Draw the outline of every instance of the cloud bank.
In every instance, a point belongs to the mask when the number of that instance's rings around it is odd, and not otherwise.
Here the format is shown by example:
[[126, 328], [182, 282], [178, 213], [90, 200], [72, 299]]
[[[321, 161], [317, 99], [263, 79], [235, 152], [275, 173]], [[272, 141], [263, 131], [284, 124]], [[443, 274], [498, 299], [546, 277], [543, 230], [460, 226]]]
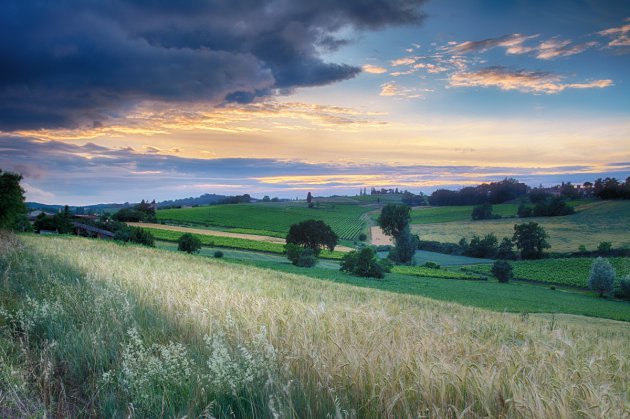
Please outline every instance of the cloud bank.
[[380, 29], [388, 26], [421, 22], [423, 17], [419, 7], [425, 0], [350, 0], [341, 2], [330, 0], [233, 0], [168, 0], [157, 2], [142, 0], [73, 0], [49, 2], [22, 0], [17, 2], [0, 2], [0, 55], [3, 61], [0, 76], [0, 130], [72, 127], [102, 124], [112, 117], [123, 115], [133, 106], [144, 100], [218, 105], [228, 102], [244, 103], [299, 87], [323, 85], [353, 77], [362, 69], [348, 65], [325, 62], [323, 55], [349, 42], [339, 33]]

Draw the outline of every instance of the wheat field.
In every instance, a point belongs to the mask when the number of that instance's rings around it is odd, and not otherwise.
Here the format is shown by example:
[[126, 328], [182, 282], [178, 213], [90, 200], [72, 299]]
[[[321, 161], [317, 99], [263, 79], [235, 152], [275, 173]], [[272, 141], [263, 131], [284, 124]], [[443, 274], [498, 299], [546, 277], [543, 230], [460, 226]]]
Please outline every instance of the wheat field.
[[214, 259], [78, 238], [21, 236], [18, 240], [5, 235], [0, 250], [0, 339], [14, 348], [12, 357], [0, 351], [4, 370], [18, 371], [30, 387], [27, 393], [0, 371], [0, 403], [5, 402], [5, 413], [33, 414], [35, 406], [53, 416], [160, 417], [350, 417], [365, 418], [434, 417], [621, 418], [630, 416], [630, 324], [570, 316], [544, 316], [503, 314], [422, 298], [337, 284], [279, 272], [229, 264]]

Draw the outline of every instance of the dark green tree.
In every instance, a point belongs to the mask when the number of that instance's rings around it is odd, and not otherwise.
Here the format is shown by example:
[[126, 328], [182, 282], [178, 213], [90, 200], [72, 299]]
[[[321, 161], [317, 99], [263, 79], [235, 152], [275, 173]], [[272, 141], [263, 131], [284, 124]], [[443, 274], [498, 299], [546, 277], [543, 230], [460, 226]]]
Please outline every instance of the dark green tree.
[[499, 282], [503, 283], [507, 283], [511, 279], [513, 278], [513, 272], [511, 264], [507, 261], [499, 260], [494, 263], [491, 270], [492, 274], [497, 278]]
[[338, 236], [329, 225], [320, 220], [305, 220], [290, 227], [286, 240], [286, 244], [294, 244], [306, 248], [312, 249], [317, 258], [323, 248], [327, 248], [331, 253], [333, 251], [338, 242]]
[[484, 203], [484, 204], [477, 206], [474, 207], [470, 217], [474, 220], [480, 220], [489, 219], [493, 218], [492, 207], [493, 206], [487, 203]]
[[520, 253], [522, 259], [538, 259], [543, 257], [544, 253], [544, 249], [550, 248], [550, 246], [546, 240], [548, 236], [544, 228], [534, 221], [513, 226], [515, 231], [512, 239]]
[[24, 230], [27, 224], [26, 219], [26, 215], [27, 209], [25, 205], [24, 191], [19, 184], [23, 177], [19, 174], [8, 172], [3, 172], [0, 169], [0, 229], [19, 230]]
[[186, 252], [190, 254], [199, 252], [202, 246], [201, 240], [195, 236], [190, 233], [185, 233], [179, 237], [178, 242], [178, 250]]
[[513, 259], [517, 256], [514, 251], [514, 245], [511, 239], [507, 237], [504, 237], [498, 247], [496, 257], [499, 259]]
[[387, 267], [380, 263], [373, 249], [369, 247], [367, 247], [360, 250], [355, 250], [345, 254], [341, 264], [340, 270], [354, 275], [364, 277], [383, 278], [386, 271], [388, 271]]
[[383, 208], [377, 221], [384, 234], [395, 238], [405, 231], [408, 228], [410, 220], [410, 207], [404, 204], [386, 204]]

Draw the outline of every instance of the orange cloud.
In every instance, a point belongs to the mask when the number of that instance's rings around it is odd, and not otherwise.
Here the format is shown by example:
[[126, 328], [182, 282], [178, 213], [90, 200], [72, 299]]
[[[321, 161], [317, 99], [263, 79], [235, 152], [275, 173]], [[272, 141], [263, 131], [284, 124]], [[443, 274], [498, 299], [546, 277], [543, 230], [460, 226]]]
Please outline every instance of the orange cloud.
[[527, 93], [535, 93], [554, 94], [569, 89], [605, 88], [613, 85], [613, 81], [608, 79], [602, 80], [596, 80], [584, 83], [566, 83], [562, 81], [563, 77], [557, 74], [544, 72], [520, 70], [513, 71], [502, 67], [491, 67], [475, 72], [462, 72], [451, 75], [449, 82], [450, 86], [457, 87], [496, 87], [502, 90], [515, 90]]
[[362, 66], [362, 70], [367, 73], [372, 74], [382, 74], [387, 72], [386, 68], [370, 64], [367, 64]]

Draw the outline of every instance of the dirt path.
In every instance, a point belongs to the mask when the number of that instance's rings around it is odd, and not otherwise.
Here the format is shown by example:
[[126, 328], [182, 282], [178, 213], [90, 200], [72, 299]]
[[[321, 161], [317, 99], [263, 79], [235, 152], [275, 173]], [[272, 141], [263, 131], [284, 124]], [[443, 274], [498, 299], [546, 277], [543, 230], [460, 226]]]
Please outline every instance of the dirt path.
[[371, 226], [371, 244], [376, 246], [383, 245], [393, 245], [393, 241], [392, 241], [391, 237], [385, 235], [379, 226]]
[[[131, 226], [151, 228], [188, 233], [225, 237], [238, 238], [257, 241], [280, 244], [284, 244], [286, 243], [285, 239], [275, 237], [249, 234], [239, 233], [234, 233], [223, 231], [201, 229], [150, 223], [142, 223], [128, 222], [127, 224]], [[336, 246], [334, 249], [342, 252], [347, 252], [353, 250], [352, 248], [345, 246]]]

